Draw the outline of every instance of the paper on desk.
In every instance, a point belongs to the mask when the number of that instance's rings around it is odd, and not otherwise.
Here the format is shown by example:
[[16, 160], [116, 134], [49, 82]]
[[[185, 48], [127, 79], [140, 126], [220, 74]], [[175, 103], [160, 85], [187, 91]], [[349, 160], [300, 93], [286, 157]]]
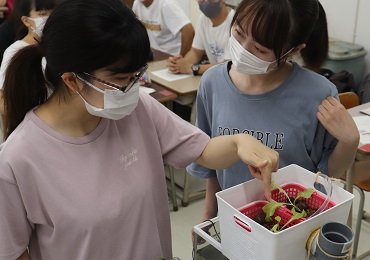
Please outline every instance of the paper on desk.
[[370, 143], [370, 117], [368, 116], [355, 116], [353, 118], [356, 124], [360, 134], [360, 141], [362, 144], [366, 144]]
[[182, 79], [186, 78], [191, 77], [194, 75], [186, 74], [175, 74], [171, 73], [167, 68], [165, 69], [160, 70], [156, 71], [154, 71], [151, 73], [167, 81], [173, 81]]
[[360, 110], [360, 114], [361, 113], [365, 114], [370, 115], [370, 108], [365, 108], [367, 109]]
[[140, 90], [149, 94], [154, 93], [156, 90], [152, 88], [146, 87], [144, 87], [140, 86], [139, 88]]

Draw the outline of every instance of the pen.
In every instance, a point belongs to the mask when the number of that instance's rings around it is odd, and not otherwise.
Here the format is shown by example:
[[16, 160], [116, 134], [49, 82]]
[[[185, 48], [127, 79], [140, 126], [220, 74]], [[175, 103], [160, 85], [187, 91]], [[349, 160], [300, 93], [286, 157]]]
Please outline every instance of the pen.
[[364, 132], [366, 133], [362, 133], [362, 135], [370, 135], [370, 132]]

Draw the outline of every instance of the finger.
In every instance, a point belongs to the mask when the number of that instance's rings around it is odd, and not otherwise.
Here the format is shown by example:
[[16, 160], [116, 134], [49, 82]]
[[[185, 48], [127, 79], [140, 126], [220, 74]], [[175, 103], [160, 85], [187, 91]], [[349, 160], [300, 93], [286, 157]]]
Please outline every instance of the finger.
[[174, 58], [175, 62], [176, 61], [181, 58], [183, 57], [179, 54], [180, 55], [175, 55]]
[[175, 73], [175, 69], [172, 67], [168, 67], [168, 69], [171, 73]]
[[330, 95], [327, 99], [327, 100], [330, 104], [334, 106], [335, 105], [337, 105], [341, 103], [335, 98], [331, 96]]
[[271, 178], [272, 180], [271, 176], [272, 172], [262, 173], [264, 185], [264, 192], [266, 200], [269, 201], [271, 200]]
[[258, 168], [263, 168], [267, 166], [270, 162], [267, 160], [261, 160], [254, 166]]
[[173, 69], [171, 70], [176, 69], [177, 66], [172, 63], [170, 63], [169, 65], [168, 63], [168, 68]]
[[253, 167], [255, 166], [248, 165], [249, 170], [252, 176], [258, 179], [262, 180], [261, 172], [257, 169], [259, 168]]

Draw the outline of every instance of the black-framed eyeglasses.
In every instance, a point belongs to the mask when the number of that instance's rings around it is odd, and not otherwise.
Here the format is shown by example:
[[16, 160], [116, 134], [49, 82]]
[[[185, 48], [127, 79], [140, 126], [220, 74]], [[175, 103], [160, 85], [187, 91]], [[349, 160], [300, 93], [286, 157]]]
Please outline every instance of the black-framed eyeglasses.
[[148, 64], [146, 64], [136, 73], [134, 77], [130, 82], [125, 85], [121, 86], [114, 83], [103, 80], [100, 79], [88, 73], [84, 72], [82, 73], [101, 83], [107, 86], [121, 91], [125, 93], [129, 91], [135, 83], [139, 82], [138, 81], [143, 75], [146, 71], [148, 67]]

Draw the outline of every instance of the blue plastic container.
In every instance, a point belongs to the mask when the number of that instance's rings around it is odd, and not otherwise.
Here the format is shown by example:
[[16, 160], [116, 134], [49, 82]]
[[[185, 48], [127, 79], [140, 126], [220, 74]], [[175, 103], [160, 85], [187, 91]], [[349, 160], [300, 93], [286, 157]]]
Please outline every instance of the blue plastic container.
[[326, 61], [322, 67], [329, 69], [336, 73], [340, 72], [341, 70], [345, 70], [353, 74], [355, 81], [355, 85], [360, 85], [361, 81], [363, 77], [365, 63], [364, 58], [367, 53], [363, 46], [356, 44], [348, 42], [340, 41], [330, 41], [329, 44], [329, 50], [328, 57]]

